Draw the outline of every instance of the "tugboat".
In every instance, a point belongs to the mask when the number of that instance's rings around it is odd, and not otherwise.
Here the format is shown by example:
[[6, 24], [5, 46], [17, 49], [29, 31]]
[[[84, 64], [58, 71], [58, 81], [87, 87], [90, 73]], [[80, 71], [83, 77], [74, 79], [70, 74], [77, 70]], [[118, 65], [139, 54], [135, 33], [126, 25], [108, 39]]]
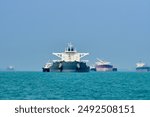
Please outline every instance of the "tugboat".
[[149, 66], [144, 63], [140, 61], [140, 63], [139, 61], [136, 65], [136, 71], [141, 72], [150, 72], [150, 66]]
[[117, 68], [114, 68], [113, 65], [110, 64], [110, 62], [105, 61], [98, 59], [97, 58], [98, 62], [96, 62], [95, 69], [96, 67], [96, 71], [104, 71], [102, 72], [109, 71], [117, 71]]
[[43, 72], [50, 72], [50, 68], [52, 64], [49, 62], [47, 62], [42, 69], [43, 69]]
[[96, 71], [96, 69], [94, 65], [90, 66], [90, 71]]
[[76, 51], [71, 43], [69, 43], [67, 48], [66, 48], [64, 52], [60, 53], [51, 53], [54, 55], [60, 58], [60, 60], [53, 60], [53, 62], [51, 63], [47, 63], [43, 68], [43, 72], [89, 72], [90, 68], [90, 67], [86, 65], [87, 60], [82, 60], [81, 62], [81, 58], [82, 58], [87, 55], [89, 55], [89, 53], [79, 53]]

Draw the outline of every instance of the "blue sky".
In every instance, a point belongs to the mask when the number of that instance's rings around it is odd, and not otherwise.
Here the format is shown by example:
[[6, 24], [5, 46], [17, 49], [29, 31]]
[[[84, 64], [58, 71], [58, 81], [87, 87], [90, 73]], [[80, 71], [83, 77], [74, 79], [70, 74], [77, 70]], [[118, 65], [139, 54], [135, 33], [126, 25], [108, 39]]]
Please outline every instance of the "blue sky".
[[89, 65], [94, 63], [98, 57], [109, 61], [120, 69], [131, 70], [135, 70], [135, 63], [141, 60], [149, 64], [150, 64], [150, 56], [149, 52], [150, 48], [150, 14], [149, 16], [150, 8], [150, 0], [0, 0], [0, 68], [4, 70], [7, 66], [12, 65], [16, 67], [16, 70], [25, 70], [29, 71], [32, 70], [36, 71], [36, 70], [40, 71], [42, 66], [46, 63], [48, 59], [55, 59], [57, 58], [50, 54], [53, 52], [59, 52], [63, 51], [68, 42], [72, 42], [79, 52], [88, 52], [91, 54], [85, 58], [89, 60]]

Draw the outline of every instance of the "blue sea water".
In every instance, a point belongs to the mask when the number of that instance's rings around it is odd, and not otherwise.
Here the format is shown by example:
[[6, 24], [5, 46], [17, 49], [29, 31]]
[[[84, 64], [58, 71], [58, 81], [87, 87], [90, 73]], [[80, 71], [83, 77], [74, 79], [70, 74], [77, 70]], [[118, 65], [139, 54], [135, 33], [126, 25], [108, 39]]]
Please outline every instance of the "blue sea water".
[[101, 72], [79, 73], [54, 73], [32, 72], [0, 72], [0, 99], [3, 100], [150, 100], [150, 73], [125, 72]]

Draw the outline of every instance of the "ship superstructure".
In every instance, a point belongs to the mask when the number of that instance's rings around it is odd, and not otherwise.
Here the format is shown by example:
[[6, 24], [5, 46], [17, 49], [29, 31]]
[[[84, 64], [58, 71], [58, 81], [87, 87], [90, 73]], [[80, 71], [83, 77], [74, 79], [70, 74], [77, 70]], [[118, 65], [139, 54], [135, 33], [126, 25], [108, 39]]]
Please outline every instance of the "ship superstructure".
[[136, 71], [142, 72], [146, 72], [150, 71], [150, 66], [149, 66], [146, 64], [140, 61], [141, 62], [136, 63]]
[[71, 43], [69, 43], [68, 46], [63, 53], [53, 53], [51, 54], [55, 55], [61, 59], [59, 60], [54, 60], [54, 62], [57, 61], [74, 62], [74, 61], [81, 62], [81, 58], [82, 58], [87, 55], [89, 55], [89, 53], [78, 53]]
[[[78, 53], [71, 43], [69, 43], [67, 48], [66, 48], [64, 52], [60, 53], [51, 53], [54, 55], [60, 58], [59, 60], [53, 60], [52, 64], [49, 66], [49, 70], [50, 71], [46, 70], [47, 72], [51, 71], [52, 72], [88, 72], [89, 70], [89, 66], [85, 65], [87, 64], [85, 63], [89, 61], [85, 60], [81, 60], [81, 58], [83, 58], [85, 56], [89, 55], [89, 53]], [[45, 70], [43, 67], [43, 71], [46, 71]]]

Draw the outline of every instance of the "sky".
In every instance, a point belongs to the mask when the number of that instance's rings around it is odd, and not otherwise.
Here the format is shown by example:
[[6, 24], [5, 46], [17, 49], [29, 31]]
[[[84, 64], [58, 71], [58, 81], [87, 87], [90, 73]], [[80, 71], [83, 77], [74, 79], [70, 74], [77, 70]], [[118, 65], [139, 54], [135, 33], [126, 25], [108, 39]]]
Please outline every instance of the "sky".
[[15, 69], [19, 71], [41, 71], [42, 66], [49, 60], [58, 59], [50, 53], [55, 52], [63, 52], [68, 43], [71, 42], [79, 52], [88, 52], [91, 54], [84, 58], [89, 60], [88, 65], [92, 65], [97, 61], [96, 58], [98, 58], [109, 61], [120, 70], [135, 70], [135, 66], [136, 62], [141, 61], [145, 62], [150, 65], [150, 20], [150, 0], [0, 0], [0, 69], [4, 69], [9, 65], [15, 66]]

